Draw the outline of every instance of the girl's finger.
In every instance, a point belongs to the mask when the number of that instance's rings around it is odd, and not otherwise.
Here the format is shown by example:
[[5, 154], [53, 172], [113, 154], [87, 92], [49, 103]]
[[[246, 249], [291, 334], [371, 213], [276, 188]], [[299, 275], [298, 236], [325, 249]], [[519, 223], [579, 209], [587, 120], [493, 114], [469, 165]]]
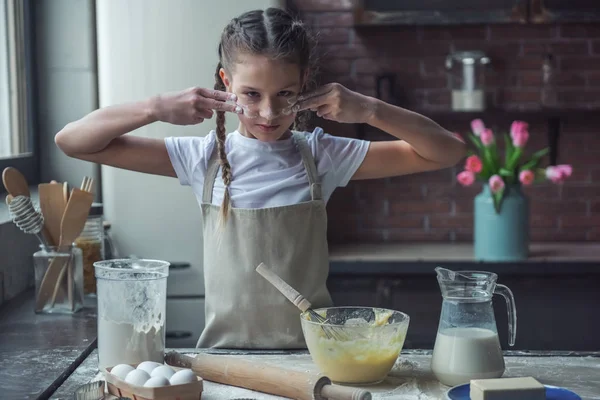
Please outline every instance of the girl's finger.
[[218, 100], [223, 102], [228, 101], [233, 101], [237, 100], [237, 96], [235, 94], [223, 91], [211, 89], [201, 88], [197, 88], [196, 93], [203, 97], [211, 99]]
[[208, 109], [197, 109], [196, 115], [203, 118], [208, 119], [212, 118], [213, 114], [214, 114], [212, 110]]
[[208, 109], [220, 111], [231, 112], [239, 114], [243, 112], [242, 108], [236, 104], [227, 103], [223, 101], [206, 98], [200, 98], [196, 104], [196, 109]]
[[317, 108], [317, 112], [316, 110], [318, 116], [321, 117], [325, 115], [331, 114], [332, 110], [331, 106], [327, 105], [323, 105]]
[[333, 89], [333, 85], [329, 84], [322, 86], [311, 92], [299, 95], [297, 98], [298, 101], [302, 101], [325, 94], [329, 93]]
[[301, 101], [300, 101], [293, 107], [292, 111], [296, 112], [308, 109], [316, 109], [328, 103], [328, 93], [324, 94]]

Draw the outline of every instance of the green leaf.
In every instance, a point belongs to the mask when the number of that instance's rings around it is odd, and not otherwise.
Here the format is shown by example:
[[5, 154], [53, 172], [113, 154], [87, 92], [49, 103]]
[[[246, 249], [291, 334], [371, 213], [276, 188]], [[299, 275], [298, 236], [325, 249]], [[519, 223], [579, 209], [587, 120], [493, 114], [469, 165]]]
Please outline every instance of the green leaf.
[[484, 150], [484, 159], [488, 162], [490, 169], [490, 171], [496, 171], [497, 167], [495, 166], [493, 153], [491, 147], [487, 146]]
[[511, 156], [510, 160], [507, 164], [507, 169], [514, 171], [517, 164], [522, 154], [522, 148], [518, 147], [516, 147], [514, 152]]
[[508, 165], [510, 159], [514, 150], [514, 147], [510, 138], [508, 134], [504, 134], [505, 146], [505, 165]]
[[535, 168], [536, 168], [537, 164], [539, 161], [539, 159], [533, 159], [528, 162], [522, 165], [520, 169], [522, 171], [527, 170], [531, 170]]
[[479, 138], [479, 137], [476, 136], [472, 134], [469, 134], [469, 138], [471, 141], [480, 152], [483, 151], [484, 147]]
[[533, 152], [532, 158], [535, 158], [540, 159], [549, 153], [549, 147], [542, 149], [534, 153]]
[[549, 150], [548, 148], [540, 150], [532, 155], [532, 159], [521, 167], [522, 170], [532, 169], [537, 168], [538, 164], [541, 160], [541, 158], [547, 154]]
[[496, 213], [500, 213], [501, 209], [501, 207], [504, 195], [504, 188], [496, 193], [494, 193], [492, 194]]
[[499, 171], [499, 175], [501, 176], [508, 177], [512, 178], [513, 177], [513, 173], [509, 170], [505, 168], [500, 168]]

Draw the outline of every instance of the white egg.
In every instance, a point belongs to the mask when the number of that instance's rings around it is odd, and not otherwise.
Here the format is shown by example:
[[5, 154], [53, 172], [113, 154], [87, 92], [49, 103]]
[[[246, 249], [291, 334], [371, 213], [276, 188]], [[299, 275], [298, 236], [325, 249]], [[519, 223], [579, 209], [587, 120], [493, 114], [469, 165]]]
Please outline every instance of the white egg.
[[135, 369], [130, 372], [126, 375], [125, 382], [126, 382], [135, 386], [143, 386], [148, 379], [150, 379], [150, 376], [146, 371], [138, 369]]
[[154, 376], [156, 377], [152, 377], [144, 383], [143, 387], [158, 387], [171, 385], [169, 381], [166, 377], [162, 376]]
[[160, 363], [152, 361], [144, 361], [137, 366], [137, 369], [142, 370], [143, 370], [149, 374], [156, 368], [162, 365]]
[[152, 370], [151, 374], [151, 377], [156, 377], [161, 376], [167, 378], [165, 379], [169, 379], [173, 376], [175, 372], [170, 366], [166, 365], [162, 365]]
[[189, 369], [185, 369], [178, 371], [169, 379], [172, 386], [173, 385], [185, 384], [189, 383], [197, 381], [197, 377], [193, 371]]
[[134, 370], [135, 368], [130, 365], [126, 364], [119, 364], [111, 369], [110, 373], [113, 375], [117, 376], [119, 379], [124, 380], [128, 373]]

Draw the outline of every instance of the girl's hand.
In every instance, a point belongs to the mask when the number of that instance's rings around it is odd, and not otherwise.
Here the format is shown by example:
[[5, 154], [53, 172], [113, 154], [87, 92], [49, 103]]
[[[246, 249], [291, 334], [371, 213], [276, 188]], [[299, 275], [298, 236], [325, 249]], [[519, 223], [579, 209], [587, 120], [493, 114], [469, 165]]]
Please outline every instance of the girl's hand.
[[338, 83], [331, 83], [321, 87], [310, 93], [302, 95], [298, 97], [299, 102], [291, 109], [295, 112], [308, 109], [316, 112], [318, 116], [326, 119], [344, 123], [368, 123], [374, 115], [376, 106], [376, 99], [361, 94], [350, 90]]
[[241, 107], [225, 102], [238, 100], [235, 94], [211, 89], [193, 87], [179, 92], [161, 94], [154, 98], [153, 103], [152, 111], [155, 118], [159, 121], [165, 122], [177, 125], [192, 125], [201, 123], [206, 119], [210, 119], [213, 115], [213, 110], [243, 113]]

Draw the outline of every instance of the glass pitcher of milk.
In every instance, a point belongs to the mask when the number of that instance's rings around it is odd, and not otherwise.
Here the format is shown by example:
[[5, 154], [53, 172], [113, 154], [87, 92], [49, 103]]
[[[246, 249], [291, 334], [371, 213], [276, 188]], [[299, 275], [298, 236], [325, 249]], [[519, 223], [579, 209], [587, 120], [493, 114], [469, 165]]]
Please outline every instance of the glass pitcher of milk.
[[453, 386], [469, 383], [471, 379], [500, 378], [504, 373], [505, 365], [499, 340], [492, 302], [493, 294], [500, 294], [506, 299], [508, 311], [509, 346], [514, 346], [516, 334], [516, 310], [513, 294], [508, 287], [496, 283], [497, 275], [489, 272], [471, 271], [463, 271], [457, 272], [439, 267], [435, 269], [443, 298], [441, 315], [431, 363], [432, 371], [440, 382], [449, 386]]

